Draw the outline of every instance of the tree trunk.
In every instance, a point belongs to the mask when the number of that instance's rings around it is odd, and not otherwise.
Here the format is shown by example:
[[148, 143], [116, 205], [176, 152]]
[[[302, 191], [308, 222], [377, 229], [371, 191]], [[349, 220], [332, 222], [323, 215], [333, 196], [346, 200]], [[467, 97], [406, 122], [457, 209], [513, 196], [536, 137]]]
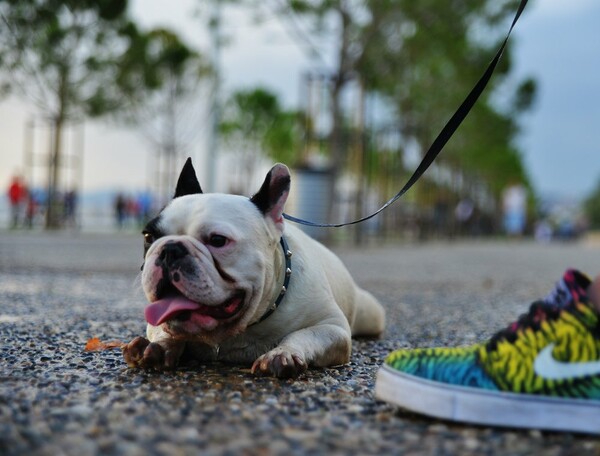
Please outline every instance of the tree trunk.
[[[325, 196], [328, 204], [328, 223], [332, 223], [338, 219], [339, 214], [333, 212], [340, 209], [333, 203], [336, 197], [337, 183], [343, 169], [346, 152], [344, 145], [343, 134], [343, 120], [340, 103], [341, 90], [343, 85], [338, 80], [334, 80], [331, 90], [331, 104], [332, 124], [329, 141], [330, 141], [331, 160], [330, 165], [331, 179], [330, 194]], [[329, 242], [331, 230], [328, 230], [326, 236], [322, 241]]]
[[347, 154], [346, 143], [344, 136], [344, 121], [341, 103], [341, 95], [352, 71], [352, 67], [348, 57], [348, 50], [350, 43], [348, 32], [351, 21], [349, 14], [340, 3], [338, 11], [340, 21], [340, 47], [338, 51], [338, 67], [333, 77], [331, 89], [331, 103], [332, 125], [330, 136], [331, 168], [332, 172], [332, 194], [330, 198], [330, 218], [329, 222], [332, 222], [333, 206], [338, 179], [344, 167]]
[[64, 120], [60, 114], [54, 119], [52, 127], [53, 131], [53, 139], [49, 156], [48, 177], [48, 186], [46, 210], [46, 229], [56, 229], [60, 228], [60, 205], [58, 199], [58, 192], [61, 162], [62, 132]]
[[61, 67], [59, 84], [57, 94], [57, 113], [52, 117], [53, 140], [49, 156], [48, 173], [49, 171], [47, 200], [46, 209], [46, 229], [57, 229], [61, 227], [61, 205], [58, 196], [60, 169], [62, 165], [62, 135], [66, 117], [68, 100], [69, 72], [69, 67]]

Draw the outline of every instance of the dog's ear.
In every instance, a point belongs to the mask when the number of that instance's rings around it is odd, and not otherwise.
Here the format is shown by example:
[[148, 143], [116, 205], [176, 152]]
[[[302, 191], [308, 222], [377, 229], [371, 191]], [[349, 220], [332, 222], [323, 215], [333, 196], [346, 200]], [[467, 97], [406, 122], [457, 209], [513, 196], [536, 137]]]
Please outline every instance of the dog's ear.
[[196, 176], [195, 170], [192, 164], [191, 158], [188, 157], [186, 162], [183, 167], [177, 182], [174, 198], [186, 195], [203, 193], [200, 185]]
[[283, 209], [289, 193], [290, 185], [290, 176], [288, 168], [282, 164], [276, 164], [268, 173], [260, 189], [251, 199], [251, 200], [264, 215], [270, 217], [274, 222], [277, 228], [283, 233], [284, 222], [283, 215]]

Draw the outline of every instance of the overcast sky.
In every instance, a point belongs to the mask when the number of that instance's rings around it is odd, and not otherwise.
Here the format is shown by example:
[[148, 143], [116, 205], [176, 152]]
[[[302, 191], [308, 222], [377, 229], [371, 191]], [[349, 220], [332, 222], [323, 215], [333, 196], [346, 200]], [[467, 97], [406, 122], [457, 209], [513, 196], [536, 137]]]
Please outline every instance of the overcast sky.
[[[533, 76], [539, 83], [539, 96], [535, 109], [526, 117], [525, 130], [520, 139], [526, 163], [536, 189], [544, 195], [582, 197], [589, 193], [600, 178], [600, 26], [600, 0], [531, 0], [527, 11], [514, 32], [517, 76]], [[226, 89], [262, 84], [271, 87], [289, 107], [298, 104], [301, 72], [314, 65], [274, 17], [257, 29], [238, 15], [224, 17], [224, 28], [231, 40], [222, 53], [222, 70]], [[139, 133], [112, 125], [87, 122], [84, 129], [84, 190], [110, 189], [135, 190], [147, 185], [150, 147]], [[206, 49], [206, 34], [199, 19], [192, 14], [195, 5], [200, 3], [193, 0], [133, 0], [132, 12], [146, 26], [166, 25], [181, 33], [187, 40]], [[18, 99], [11, 98], [0, 103], [0, 185], [7, 186], [11, 174], [23, 169], [23, 146], [25, 121], [35, 112]], [[198, 143], [192, 155], [200, 163], [205, 149], [203, 136], [199, 134]], [[40, 134], [37, 145], [40, 151], [46, 150]]]

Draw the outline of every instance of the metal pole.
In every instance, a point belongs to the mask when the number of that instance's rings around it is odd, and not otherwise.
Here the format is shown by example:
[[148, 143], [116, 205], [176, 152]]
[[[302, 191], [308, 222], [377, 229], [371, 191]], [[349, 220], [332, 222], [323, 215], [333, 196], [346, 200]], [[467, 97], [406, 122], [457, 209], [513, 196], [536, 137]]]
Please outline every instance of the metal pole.
[[75, 227], [80, 230], [83, 226], [82, 208], [81, 205], [84, 182], [84, 163], [85, 141], [85, 123], [81, 121], [78, 133], [78, 144], [76, 148], [78, 160], [77, 161], [77, 173], [76, 184], [74, 189], [76, 192], [75, 196], [76, 200], [75, 212], [73, 215], [74, 217]]
[[213, 81], [211, 105], [210, 111], [211, 127], [209, 132], [207, 158], [206, 177], [206, 190], [210, 192], [216, 191], [216, 163], [218, 154], [219, 142], [219, 128], [221, 116], [220, 95], [220, 49], [221, 45], [220, 36], [220, 23], [221, 9], [219, 0], [212, 1], [212, 8], [209, 27], [210, 33], [212, 54], [211, 59], [213, 74]]
[[33, 184], [34, 174], [33, 169], [34, 163], [33, 156], [34, 144], [35, 122], [33, 118], [31, 118], [26, 122], [24, 132], [25, 130], [24, 139], [24, 177], [30, 189], [33, 188]]

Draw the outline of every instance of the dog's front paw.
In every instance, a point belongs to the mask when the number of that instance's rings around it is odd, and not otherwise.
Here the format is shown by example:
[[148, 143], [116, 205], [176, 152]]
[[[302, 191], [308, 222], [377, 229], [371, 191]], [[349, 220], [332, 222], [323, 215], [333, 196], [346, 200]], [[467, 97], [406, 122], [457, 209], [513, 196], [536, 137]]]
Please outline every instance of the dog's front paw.
[[183, 343], [163, 344], [152, 342], [143, 337], [136, 337], [123, 348], [123, 356], [128, 366], [133, 368], [154, 369], [160, 370], [167, 369], [173, 369], [176, 367], [184, 347]]
[[259, 357], [254, 363], [251, 370], [253, 374], [266, 376], [271, 375], [280, 378], [295, 378], [307, 370], [307, 364], [301, 355], [297, 353], [292, 353], [285, 349], [277, 348]]

